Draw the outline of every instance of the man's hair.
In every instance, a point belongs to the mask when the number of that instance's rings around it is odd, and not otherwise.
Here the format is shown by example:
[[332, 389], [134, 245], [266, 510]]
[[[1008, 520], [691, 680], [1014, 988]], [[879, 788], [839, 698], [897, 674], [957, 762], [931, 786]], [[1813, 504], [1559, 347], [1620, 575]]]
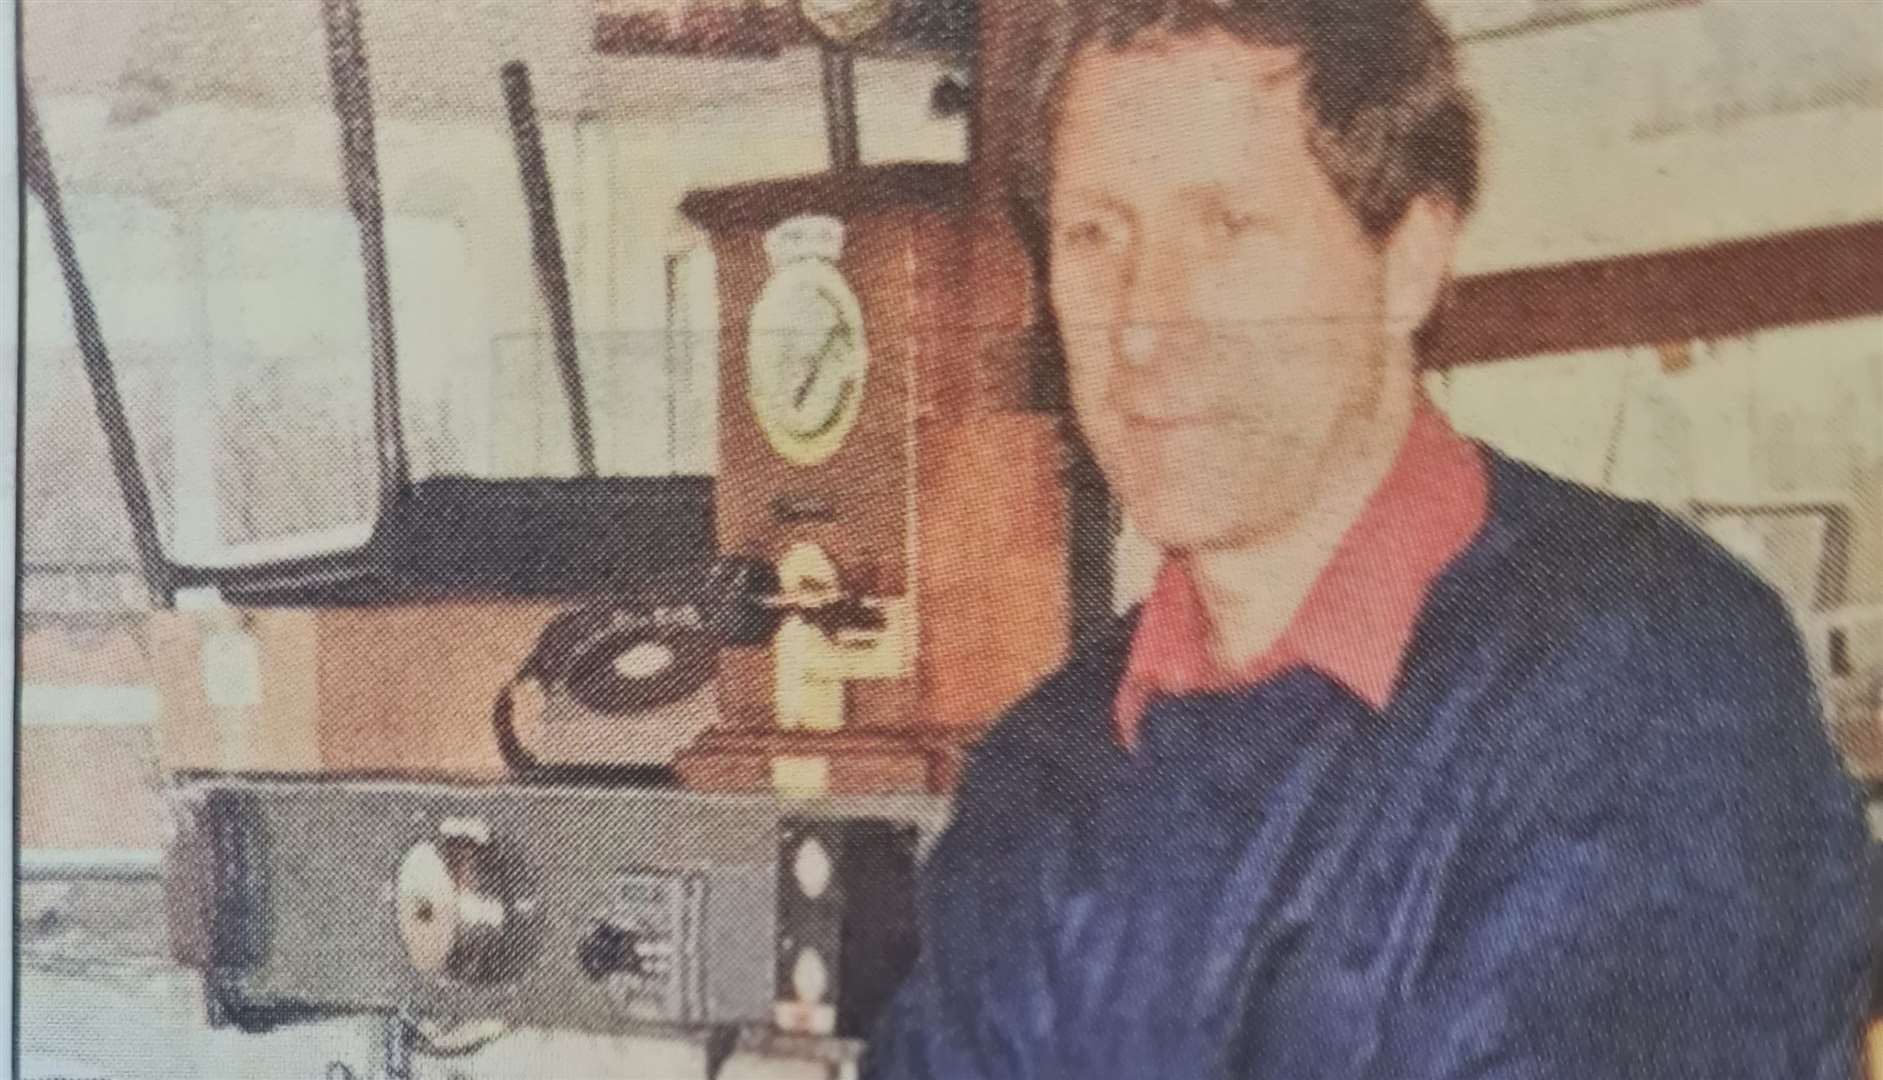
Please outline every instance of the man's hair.
[[1014, 147], [1016, 224], [1039, 256], [1049, 236], [1053, 151], [1069, 69], [1089, 45], [1122, 49], [1153, 35], [1195, 36], [1215, 27], [1253, 45], [1299, 49], [1305, 104], [1311, 119], [1309, 145], [1329, 180], [1369, 236], [1380, 242], [1396, 228], [1414, 197], [1433, 193], [1449, 200], [1462, 218], [1471, 212], [1477, 193], [1478, 123], [1474, 104], [1457, 76], [1452, 41], [1423, 0], [1044, 0], [1051, 10], [1041, 15], [1024, 61], [1022, 113]]

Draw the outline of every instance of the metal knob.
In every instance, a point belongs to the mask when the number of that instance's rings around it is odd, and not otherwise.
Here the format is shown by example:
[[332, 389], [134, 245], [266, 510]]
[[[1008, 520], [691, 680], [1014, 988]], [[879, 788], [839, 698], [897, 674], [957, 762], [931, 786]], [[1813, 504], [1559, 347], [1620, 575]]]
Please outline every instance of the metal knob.
[[406, 955], [416, 970], [431, 977], [447, 976], [470, 982], [490, 981], [500, 976], [513, 915], [487, 829], [444, 826], [437, 837], [412, 845], [400, 863], [395, 890], [398, 924]]

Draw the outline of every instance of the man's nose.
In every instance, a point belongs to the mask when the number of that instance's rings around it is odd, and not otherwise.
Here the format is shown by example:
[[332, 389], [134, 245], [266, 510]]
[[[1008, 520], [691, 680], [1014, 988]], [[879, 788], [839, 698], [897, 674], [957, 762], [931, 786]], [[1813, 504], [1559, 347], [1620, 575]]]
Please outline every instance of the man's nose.
[[1175, 349], [1180, 351], [1203, 330], [1197, 324], [1197, 313], [1191, 301], [1191, 276], [1193, 264], [1175, 245], [1146, 245], [1131, 262], [1125, 276], [1112, 342], [1121, 359], [1135, 366], [1147, 365]]

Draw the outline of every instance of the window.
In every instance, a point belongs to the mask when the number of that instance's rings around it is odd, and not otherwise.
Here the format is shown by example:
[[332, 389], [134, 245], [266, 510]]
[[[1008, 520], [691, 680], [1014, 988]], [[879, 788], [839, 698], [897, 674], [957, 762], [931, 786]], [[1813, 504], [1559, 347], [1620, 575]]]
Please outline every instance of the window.
[[[167, 553], [178, 562], [209, 566], [239, 565], [355, 547], [371, 534], [376, 506], [371, 350], [356, 223], [341, 209], [239, 207], [181, 212], [130, 199], [76, 193], [66, 198], [74, 236], [139, 450]], [[74, 338], [68, 298], [37, 202], [29, 202], [27, 385], [27, 559], [53, 565], [134, 563], [129, 527]], [[487, 332], [477, 323], [463, 232], [447, 220], [391, 215], [386, 222], [405, 439], [414, 477], [479, 469], [491, 404], [478, 344]]]

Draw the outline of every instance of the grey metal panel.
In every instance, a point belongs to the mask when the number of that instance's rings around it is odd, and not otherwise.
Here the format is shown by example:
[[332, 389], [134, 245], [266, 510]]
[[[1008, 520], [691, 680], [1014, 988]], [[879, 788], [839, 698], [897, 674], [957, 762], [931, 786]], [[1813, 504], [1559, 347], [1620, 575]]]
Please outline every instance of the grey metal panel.
[[[169, 797], [185, 807], [216, 789], [246, 792], [258, 814], [258, 858], [263, 877], [260, 962], [227, 980], [228, 989], [252, 1003], [280, 1002], [375, 1010], [405, 1009], [440, 1018], [498, 1017], [517, 1024], [622, 1032], [644, 1030], [607, 983], [588, 979], [577, 960], [577, 943], [619, 900], [625, 874], [694, 875], [704, 887], [700, 964], [705, 978], [694, 1009], [665, 1020], [674, 1025], [769, 1023], [774, 992], [778, 825], [782, 818], [796, 815], [881, 817], [918, 826], [921, 858], [947, 821], [947, 800], [920, 796], [851, 797], [804, 800], [690, 793], [383, 781], [262, 780], [230, 777], [196, 781], [173, 788]], [[518, 895], [536, 901], [527, 956], [514, 978], [478, 987], [422, 976], [407, 963], [397, 927], [393, 885], [400, 860], [412, 845], [434, 837], [444, 819], [473, 819], [487, 824], [498, 852], [515, 860]]]
[[153, 881], [160, 877], [162, 854], [160, 850], [112, 848], [72, 850], [63, 849], [27, 848], [18, 852], [18, 880], [67, 882], [84, 880]]

